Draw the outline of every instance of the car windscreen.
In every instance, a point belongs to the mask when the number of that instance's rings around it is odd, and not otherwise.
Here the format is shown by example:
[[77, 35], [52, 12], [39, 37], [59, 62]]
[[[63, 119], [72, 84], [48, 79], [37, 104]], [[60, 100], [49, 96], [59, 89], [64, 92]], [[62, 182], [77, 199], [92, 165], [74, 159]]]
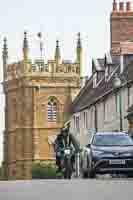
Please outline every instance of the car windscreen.
[[104, 134], [102, 135], [95, 135], [93, 139], [92, 144], [96, 146], [131, 146], [133, 145], [133, 141], [129, 136], [125, 134], [126, 135], [122, 134], [121, 135], [119, 134], [120, 135], [114, 134], [115, 135], [108, 134], [104, 135]]

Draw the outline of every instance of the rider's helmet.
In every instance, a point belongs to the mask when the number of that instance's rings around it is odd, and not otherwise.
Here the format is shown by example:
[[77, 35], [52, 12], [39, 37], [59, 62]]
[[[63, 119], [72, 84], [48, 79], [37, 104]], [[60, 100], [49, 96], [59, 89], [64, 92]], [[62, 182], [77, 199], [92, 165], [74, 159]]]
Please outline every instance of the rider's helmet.
[[68, 134], [68, 130], [65, 128], [67, 127], [63, 127], [61, 130], [61, 132], [63, 136], [67, 136]]
[[64, 126], [69, 132], [70, 126], [70, 121], [67, 121], [64, 125]]
[[64, 125], [61, 131], [61, 133], [64, 135], [62, 136], [67, 136], [69, 134], [70, 122], [71, 121], [67, 121]]

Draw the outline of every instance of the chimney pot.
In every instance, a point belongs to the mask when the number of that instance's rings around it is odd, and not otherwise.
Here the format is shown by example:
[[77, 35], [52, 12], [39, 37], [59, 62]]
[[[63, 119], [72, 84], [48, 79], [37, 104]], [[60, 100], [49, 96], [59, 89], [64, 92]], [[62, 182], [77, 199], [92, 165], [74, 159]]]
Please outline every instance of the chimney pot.
[[126, 11], [131, 11], [131, 2], [126, 2]]
[[113, 2], [113, 12], [116, 12], [117, 10], [117, 4], [115, 0]]
[[124, 9], [124, 2], [120, 2], [119, 5], [119, 11], [122, 11], [123, 13]]

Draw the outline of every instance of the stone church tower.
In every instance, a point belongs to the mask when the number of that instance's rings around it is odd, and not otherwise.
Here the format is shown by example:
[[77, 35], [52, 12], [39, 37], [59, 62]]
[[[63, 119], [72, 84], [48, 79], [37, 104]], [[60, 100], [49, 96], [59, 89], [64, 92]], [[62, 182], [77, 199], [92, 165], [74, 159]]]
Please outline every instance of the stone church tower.
[[24, 33], [23, 50], [23, 57], [22, 61], [16, 63], [8, 64], [8, 51], [6, 38], [4, 39], [3, 54], [3, 85], [5, 96], [5, 120], [4, 143], [4, 158], [3, 162], [5, 179], [31, 179], [31, 167], [34, 162], [54, 162], [52, 140], [53, 142], [55, 136], [59, 133], [60, 129], [69, 116], [69, 105], [80, 90], [80, 74], [82, 66], [81, 59], [82, 61], [82, 50], [80, 38], [80, 33], [78, 36], [76, 55], [76, 59], [75, 64], [69, 61], [61, 60], [59, 43], [57, 40], [56, 45], [55, 56], [53, 60], [48, 60], [47, 65], [44, 59], [38, 59], [33, 62], [29, 57], [29, 48], [28, 44], [27, 33]]

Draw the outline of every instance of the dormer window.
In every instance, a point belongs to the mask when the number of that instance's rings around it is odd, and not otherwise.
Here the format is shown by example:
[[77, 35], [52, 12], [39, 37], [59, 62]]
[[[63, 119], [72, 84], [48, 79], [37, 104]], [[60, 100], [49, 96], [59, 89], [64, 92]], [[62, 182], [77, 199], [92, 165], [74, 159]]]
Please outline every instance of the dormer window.
[[110, 52], [106, 54], [107, 64], [112, 64], [112, 58]]
[[93, 76], [93, 88], [96, 88], [97, 80], [97, 72], [95, 72], [95, 74]]
[[104, 68], [104, 59], [103, 59], [97, 58], [99, 59], [92, 60], [92, 65], [93, 79], [93, 88], [97, 87], [100, 83], [104, 76], [105, 71]]
[[105, 57], [104, 63], [105, 69], [105, 81], [108, 81], [109, 77], [112, 72], [113, 68], [112, 67], [113, 62], [112, 64], [112, 58], [110, 52], [106, 54]]
[[123, 73], [124, 69], [124, 61], [123, 54], [121, 52], [120, 59], [120, 73]]
[[105, 68], [105, 80], [106, 82], [109, 74], [109, 67], [107, 65]]

